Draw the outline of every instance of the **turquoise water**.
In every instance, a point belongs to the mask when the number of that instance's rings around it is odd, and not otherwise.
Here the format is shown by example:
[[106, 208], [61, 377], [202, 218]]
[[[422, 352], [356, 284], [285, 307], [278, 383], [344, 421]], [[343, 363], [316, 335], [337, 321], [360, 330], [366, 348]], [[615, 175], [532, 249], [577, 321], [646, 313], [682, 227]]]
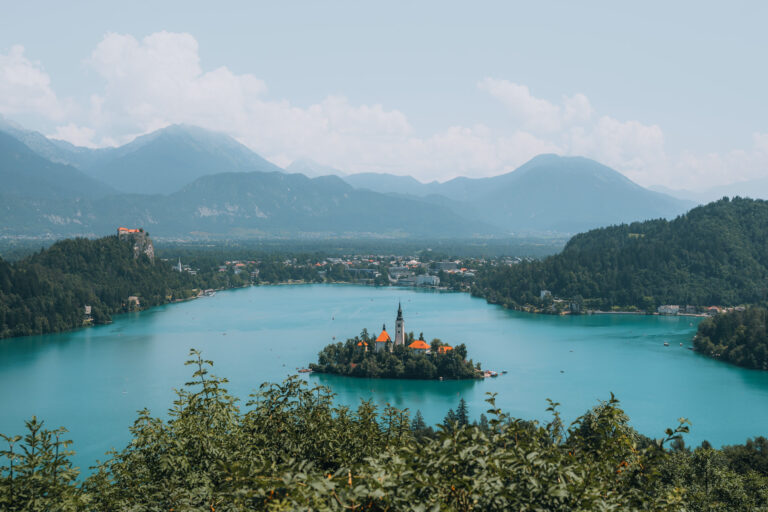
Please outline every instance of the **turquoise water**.
[[509, 371], [507, 375], [480, 381], [443, 382], [352, 379], [323, 375], [309, 375], [310, 382], [330, 385], [342, 403], [356, 405], [362, 397], [422, 412], [428, 422], [438, 422], [463, 396], [475, 418], [486, 409], [486, 392], [498, 392], [498, 405], [517, 417], [546, 419], [546, 397], [558, 401], [566, 419], [571, 420], [614, 392], [640, 432], [656, 437], [683, 416], [693, 422], [688, 444], [706, 439], [716, 445], [736, 443], [768, 432], [768, 372], [750, 371], [710, 360], [687, 350], [697, 322], [693, 318], [601, 315], [570, 317], [531, 315], [509, 311], [464, 294], [341, 285], [299, 285], [249, 288], [223, 292], [212, 297], [118, 317], [113, 324], [66, 333], [0, 341], [0, 433], [23, 433], [23, 420], [37, 414], [49, 427], [66, 426], [75, 442], [76, 464], [86, 468], [111, 448], [125, 446], [136, 411], [146, 406], [156, 415], [164, 416], [173, 399], [173, 388], [182, 386], [192, 371], [183, 365], [190, 347], [202, 349], [206, 358], [215, 360], [214, 374], [230, 378], [229, 390], [243, 399], [263, 381], [278, 381], [314, 360], [319, 350], [329, 342], [354, 336], [364, 327], [377, 334], [383, 322], [393, 328], [398, 300], [402, 301], [406, 329], [453, 344], [466, 343], [471, 357], [486, 368]]

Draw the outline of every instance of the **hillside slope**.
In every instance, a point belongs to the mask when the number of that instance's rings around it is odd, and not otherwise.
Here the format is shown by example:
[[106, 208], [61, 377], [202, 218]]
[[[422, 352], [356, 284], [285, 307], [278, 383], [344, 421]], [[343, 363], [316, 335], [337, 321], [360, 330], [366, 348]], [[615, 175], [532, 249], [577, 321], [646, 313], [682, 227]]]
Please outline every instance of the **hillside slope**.
[[732, 200], [725, 199], [697, 208], [671, 221], [655, 220], [594, 230], [573, 237], [561, 253], [544, 260], [490, 270], [479, 277], [474, 293], [486, 297], [490, 301], [515, 306], [540, 303], [539, 296], [542, 289], [550, 290], [553, 295], [569, 299], [583, 298], [590, 307], [634, 306], [651, 309], [661, 304], [728, 305], [754, 302], [765, 299], [768, 289], [768, 201], [736, 198]]
[[49, 248], [13, 264], [6, 263], [0, 258], [0, 338], [62, 331], [84, 325], [86, 304], [91, 306], [91, 317], [94, 323], [108, 322], [112, 314], [125, 311], [137, 305], [128, 303], [128, 296], [140, 297], [140, 307], [147, 307], [190, 296], [193, 288], [202, 287], [203, 277], [172, 271], [170, 264], [157, 261], [153, 263], [144, 254], [135, 259], [132, 241], [111, 236], [97, 240], [77, 239], [60, 241]]
[[255, 153], [229, 136], [195, 127], [183, 125], [174, 125], [140, 137], [123, 146], [102, 151], [94, 160], [83, 167], [84, 171], [125, 193], [166, 194], [173, 193], [202, 176], [226, 172], [250, 172], [254, 171], [273, 172], [283, 170]]
[[525, 231], [573, 233], [597, 227], [642, 220], [673, 217], [694, 206], [694, 202], [679, 199], [643, 188], [616, 171], [593, 160], [581, 157], [569, 157], [547, 154], [538, 156], [511, 172], [488, 178], [456, 178], [443, 183], [422, 183], [408, 176], [368, 173], [346, 176], [344, 180], [354, 186], [384, 193], [395, 193], [422, 197], [434, 204], [453, 204], [454, 211], [496, 226], [501, 230], [518, 232]]
[[70, 166], [52, 162], [38, 155], [27, 146], [10, 135], [0, 131], [0, 180], [1, 186], [0, 197], [16, 197], [50, 199], [89, 197], [96, 197], [115, 192], [103, 183]]

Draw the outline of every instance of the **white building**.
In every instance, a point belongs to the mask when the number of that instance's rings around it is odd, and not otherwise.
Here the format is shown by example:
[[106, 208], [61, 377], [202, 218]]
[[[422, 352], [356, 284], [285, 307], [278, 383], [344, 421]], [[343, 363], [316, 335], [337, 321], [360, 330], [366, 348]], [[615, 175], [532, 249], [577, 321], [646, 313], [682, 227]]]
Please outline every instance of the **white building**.
[[659, 314], [666, 315], [677, 315], [681, 307], [677, 305], [663, 305], [659, 306], [657, 310]]

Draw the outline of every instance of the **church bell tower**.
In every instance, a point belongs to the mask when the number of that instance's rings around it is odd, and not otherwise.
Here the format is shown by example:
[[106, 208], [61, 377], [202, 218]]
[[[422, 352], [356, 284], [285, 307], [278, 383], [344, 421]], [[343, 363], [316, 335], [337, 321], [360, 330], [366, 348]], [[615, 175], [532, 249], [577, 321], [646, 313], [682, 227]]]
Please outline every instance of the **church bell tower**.
[[396, 322], [395, 338], [394, 343], [396, 345], [405, 345], [404, 330], [404, 323], [401, 305], [399, 302], [398, 308], [398, 312]]

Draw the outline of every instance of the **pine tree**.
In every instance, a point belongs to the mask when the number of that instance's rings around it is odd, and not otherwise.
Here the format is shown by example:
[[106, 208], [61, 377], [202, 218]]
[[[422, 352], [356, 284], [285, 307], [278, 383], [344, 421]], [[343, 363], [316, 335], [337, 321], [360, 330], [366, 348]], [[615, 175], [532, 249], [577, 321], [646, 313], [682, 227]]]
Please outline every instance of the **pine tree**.
[[465, 399], [461, 398], [458, 406], [456, 412], [456, 420], [459, 426], [464, 426], [468, 425], [469, 421], [468, 414], [468, 408]]

